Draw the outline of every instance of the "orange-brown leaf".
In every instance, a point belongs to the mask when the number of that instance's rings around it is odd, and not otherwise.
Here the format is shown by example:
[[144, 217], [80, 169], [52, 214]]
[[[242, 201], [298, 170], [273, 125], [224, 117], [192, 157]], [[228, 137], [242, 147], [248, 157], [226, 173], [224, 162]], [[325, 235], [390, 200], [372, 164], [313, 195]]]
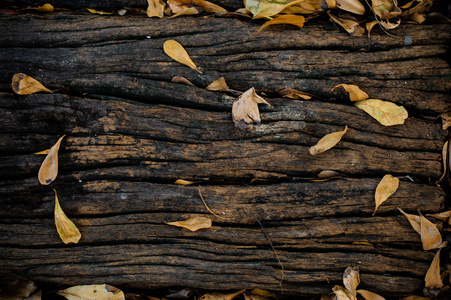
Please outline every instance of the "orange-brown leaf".
[[162, 0], [147, 0], [148, 4], [147, 13], [148, 17], [157, 17], [161, 18], [164, 16], [164, 12], [165, 4]]
[[174, 184], [181, 185], [191, 185], [195, 183], [196, 183], [196, 182], [184, 180], [183, 179], [179, 179], [175, 181]]
[[305, 22], [305, 18], [303, 16], [297, 15], [282, 15], [264, 23], [260, 28], [257, 33], [261, 31], [264, 28], [272, 25], [285, 24], [293, 25], [302, 28]]
[[439, 248], [442, 244], [442, 238], [440, 233], [435, 224], [434, 224], [427, 219], [423, 216], [421, 214], [420, 219], [420, 232], [423, 248], [425, 250], [429, 250]]
[[72, 243], [78, 243], [81, 237], [81, 234], [75, 224], [66, 216], [64, 212], [60, 206], [57, 195], [56, 190], [54, 190], [55, 194], [55, 204], [54, 215], [56, 228], [59, 235], [62, 240], [65, 244]]
[[348, 129], [347, 125], [346, 125], [344, 130], [328, 134], [319, 140], [317, 144], [309, 148], [309, 151], [311, 155], [315, 155], [326, 151], [330, 149], [336, 145], [341, 139]]
[[375, 209], [373, 216], [375, 215], [377, 210], [381, 204], [387, 200], [393, 193], [395, 193], [398, 188], [399, 184], [399, 179], [389, 174], [386, 174], [382, 179], [378, 185], [375, 192], [375, 200], [376, 204]]
[[191, 68], [199, 72], [200, 73], [202, 73], [197, 67], [191, 59], [190, 57], [184, 48], [181, 44], [174, 40], [168, 40], [164, 42], [163, 48], [164, 52], [170, 57], [178, 62], [190, 67]]
[[434, 289], [435, 288], [442, 288], [443, 284], [442, 279], [440, 273], [440, 249], [439, 249], [436, 254], [426, 274], [425, 279], [425, 287]]
[[289, 98], [297, 100], [303, 99], [304, 100], [310, 100], [312, 97], [313, 96], [309, 94], [304, 92], [293, 89], [286, 89], [279, 91], [279, 95], [283, 97]]
[[328, 14], [332, 21], [333, 21], [345, 29], [349, 34], [355, 36], [360, 37], [362, 36], [364, 32], [364, 28], [360, 26], [358, 22], [351, 20], [343, 18], [337, 17], [329, 13]]
[[414, 230], [419, 234], [421, 235], [421, 229], [420, 224], [421, 220], [419, 216], [405, 213], [402, 209], [398, 208], [398, 209], [407, 219], [411, 225]]
[[451, 210], [447, 211], [441, 213], [431, 214], [426, 215], [429, 216], [434, 217], [434, 218], [442, 220], [444, 222], [446, 222], [451, 225]]
[[224, 77], [221, 77], [211, 83], [205, 88], [206, 90], [215, 91], [225, 91], [229, 90], [229, 89], [228, 85], [227, 85]]
[[27, 95], [43, 91], [46, 92], [53, 93], [53, 92], [45, 87], [38, 81], [30, 76], [27, 75], [22, 73], [18, 73], [13, 76], [12, 83], [12, 88], [15, 93], [21, 95]]
[[363, 91], [356, 85], [342, 84], [340, 84], [336, 86], [331, 90], [333, 91], [340, 87], [344, 89], [349, 95], [351, 101], [360, 101], [368, 99], [368, 94]]
[[58, 172], [58, 153], [62, 139], [66, 136], [64, 135], [58, 139], [58, 140], [55, 144], [50, 150], [44, 160], [39, 170], [38, 175], [39, 182], [43, 185], [47, 185], [51, 183], [56, 179]]
[[190, 230], [191, 231], [196, 231], [202, 229], [210, 228], [212, 226], [212, 222], [210, 218], [204, 217], [193, 217], [183, 221], [171, 222], [166, 224], [174, 226], [182, 227]]
[[125, 300], [125, 296], [123, 292], [117, 288], [106, 284], [102, 284], [100, 285], [85, 285], [75, 286], [62, 290], [58, 291], [57, 294], [63, 296], [69, 300]]
[[365, 290], [357, 290], [357, 294], [358, 293], [366, 300], [385, 300], [385, 298], [375, 293]]

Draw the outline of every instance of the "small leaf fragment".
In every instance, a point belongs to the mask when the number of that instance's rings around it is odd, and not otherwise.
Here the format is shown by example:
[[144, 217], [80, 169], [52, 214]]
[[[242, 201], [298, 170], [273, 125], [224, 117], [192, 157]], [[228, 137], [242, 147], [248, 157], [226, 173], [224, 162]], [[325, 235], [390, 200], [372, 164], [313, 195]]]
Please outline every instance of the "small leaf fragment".
[[[228, 11], [220, 6], [205, 0], [167, 0], [168, 4], [172, 11], [176, 14], [177, 14], [186, 10], [187, 8], [192, 7], [196, 8], [196, 10], [197, 10], [199, 14], [202, 10], [208, 13], [223, 14], [229, 13], [228, 12]], [[197, 8], [201, 8], [198, 11]]]
[[442, 238], [437, 226], [421, 215], [420, 218], [420, 232], [423, 248], [425, 250], [429, 250], [439, 248], [442, 244]]
[[444, 222], [446, 222], [451, 225], [451, 210], [440, 213], [434, 214], [429, 214], [426, 216], [430, 216], [443, 221]]
[[336, 285], [332, 289], [335, 295], [335, 300], [356, 300], [356, 298], [352, 296], [351, 292], [347, 289], [344, 287]]
[[86, 9], [86, 10], [93, 14], [106, 15], [111, 15], [115, 13], [113, 12], [109, 12], [101, 11], [89, 8]]
[[264, 23], [260, 28], [257, 33], [257, 34], [264, 28], [272, 25], [285, 24], [293, 25], [302, 28], [304, 25], [305, 21], [306, 21], [304, 17], [299, 15], [282, 15]]
[[27, 7], [26, 10], [35, 10], [41, 12], [49, 12], [49, 13], [54, 11], [54, 7], [50, 4], [49, 3], [45, 3], [44, 5], [36, 7]]
[[365, 290], [357, 290], [357, 294], [358, 293], [366, 300], [385, 300], [385, 298], [375, 293]]
[[436, 182], [439, 182], [445, 177], [447, 169], [447, 160], [448, 146], [449, 142], [447, 141], [446, 141], [443, 147], [442, 152], [443, 169], [443, 173], [439, 180]]
[[183, 84], [190, 86], [196, 87], [192, 82], [185, 78], [181, 76], [174, 76], [171, 80], [171, 82]]
[[333, 91], [340, 87], [342, 87], [345, 91], [349, 93], [350, 100], [353, 101], [360, 101], [368, 99], [368, 94], [361, 90], [357, 85], [340, 84], [336, 86], [331, 90]]
[[161, 18], [164, 16], [164, 12], [165, 4], [162, 0], [147, 0], [148, 4], [147, 13], [148, 17], [157, 17]]
[[44, 92], [53, 93], [53, 92], [45, 87], [38, 81], [30, 76], [27, 75], [22, 73], [18, 73], [13, 76], [12, 81], [12, 88], [15, 93], [21, 95], [27, 95], [43, 91]]
[[174, 184], [181, 185], [191, 185], [195, 183], [196, 183], [196, 182], [184, 180], [183, 179], [179, 179], [175, 181]]
[[343, 135], [347, 132], [348, 128], [347, 125], [346, 125], [344, 130], [328, 134], [319, 140], [317, 144], [309, 148], [309, 151], [311, 155], [315, 155], [326, 151], [330, 149], [336, 145], [342, 139]]
[[229, 90], [229, 88], [225, 81], [225, 77], [221, 77], [211, 83], [205, 88], [206, 90], [215, 91], [225, 91]]
[[268, 102], [258, 95], [256, 93], [254, 88], [251, 88], [245, 92], [237, 98], [233, 104], [232, 109], [232, 117], [236, 127], [243, 130], [247, 128], [247, 124], [254, 122], [260, 125], [261, 121], [258, 106], [259, 103], [263, 103], [271, 106]]
[[279, 95], [283, 97], [284, 97], [297, 100], [303, 99], [304, 100], [310, 100], [312, 97], [313, 96], [309, 94], [304, 92], [293, 89], [286, 89], [279, 91]]
[[380, 123], [385, 126], [390, 126], [403, 124], [408, 117], [408, 112], [403, 106], [399, 106], [391, 102], [381, 100], [377, 99], [368, 99], [356, 103], [355, 106], [363, 110], [375, 119]]
[[200, 8], [192, 6], [193, 7], [187, 7], [183, 10], [169, 17], [170, 18], [175, 18], [180, 16], [189, 15], [195, 15], [200, 13], [203, 11]]
[[451, 125], [451, 112], [446, 112], [448, 113], [443, 113], [438, 116], [442, 118], [442, 129], [444, 130], [448, 129]]
[[362, 36], [364, 32], [364, 28], [360, 26], [358, 22], [351, 20], [335, 16], [330, 13], [328, 13], [328, 14], [332, 21], [336, 23], [345, 29], [349, 34], [357, 37], [361, 37]]
[[374, 247], [374, 245], [368, 242], [354, 242], [351, 244], [356, 245], [362, 245]]
[[277, 296], [274, 294], [268, 291], [256, 288], [255, 288], [250, 291], [251, 296], [252, 295], [257, 295], [261, 296], [265, 298], [272, 298], [277, 299]]
[[362, 3], [358, 0], [336, 0], [336, 4], [337, 8], [357, 14], [362, 15], [366, 14], [365, 13], [365, 8]]
[[117, 288], [106, 284], [100, 285], [85, 285], [75, 286], [62, 290], [61, 290], [56, 293], [62, 296], [69, 300], [125, 300], [125, 296], [123, 292]]
[[212, 222], [210, 218], [204, 217], [193, 217], [183, 221], [171, 222], [166, 224], [174, 226], [182, 227], [194, 232], [195, 231], [202, 229], [210, 228], [212, 226]]
[[370, 33], [373, 27], [377, 24], [378, 24], [378, 20], [377, 22], [376, 20], [371, 22], [366, 23], [366, 28], [368, 32], [368, 38], [370, 38]]
[[395, 193], [398, 188], [399, 184], [399, 179], [389, 174], [386, 174], [382, 179], [378, 185], [375, 192], [375, 200], [376, 206], [373, 215], [374, 216], [379, 206], [388, 199], [391, 195]]
[[436, 288], [440, 289], [444, 286], [440, 273], [440, 249], [439, 249], [436, 254], [426, 274], [425, 279], [425, 287], [431, 289], [436, 289]]
[[81, 237], [81, 234], [75, 224], [66, 216], [64, 212], [60, 206], [57, 195], [56, 190], [54, 190], [55, 194], [55, 204], [54, 215], [56, 228], [59, 235], [62, 240], [65, 244], [72, 243], [78, 243]]
[[66, 136], [64, 135], [58, 139], [58, 140], [55, 144], [50, 150], [44, 160], [39, 170], [38, 175], [39, 182], [43, 185], [47, 185], [51, 183], [56, 179], [58, 172], [58, 153], [62, 139]]
[[46, 150], [41, 151], [33, 153], [33, 154], [38, 155], [47, 155], [50, 151], [50, 149], [46, 149]]
[[174, 40], [168, 40], [164, 42], [163, 48], [164, 52], [170, 57], [178, 62], [183, 64], [199, 72], [200, 73], [202, 73], [193, 62], [184, 48], [181, 44]]
[[432, 298], [418, 296], [414, 295], [413, 295], [406, 297], [402, 298], [402, 300], [429, 300]]

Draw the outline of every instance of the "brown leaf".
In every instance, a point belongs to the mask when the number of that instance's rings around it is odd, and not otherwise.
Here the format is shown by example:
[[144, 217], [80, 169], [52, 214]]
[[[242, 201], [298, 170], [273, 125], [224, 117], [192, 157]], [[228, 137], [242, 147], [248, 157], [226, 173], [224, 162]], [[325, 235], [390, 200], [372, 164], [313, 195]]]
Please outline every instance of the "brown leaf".
[[235, 298], [237, 296], [246, 291], [244, 290], [239, 291], [234, 293], [225, 294], [221, 293], [208, 293], [202, 296], [199, 300], [231, 300]]
[[[267, 0], [261, 0], [257, 1], [253, 0], [244, 0], [245, 7], [254, 15], [254, 18], [259, 18], [270, 17], [275, 15], [281, 12], [288, 13], [299, 13], [298, 10], [291, 11], [289, 9], [303, 2], [309, 2], [305, 0], [283, 0], [279, 1]], [[308, 13], [314, 12], [313, 10]], [[317, 3], [320, 1], [316, 1]]]
[[359, 273], [359, 268], [357, 267], [348, 267], [345, 271], [343, 275], [343, 281], [345, 288], [349, 291], [352, 296], [351, 300], [352, 299], [356, 299], [356, 289], [360, 282]]
[[181, 185], [191, 185], [195, 183], [196, 183], [196, 182], [184, 180], [183, 179], [180, 179], [176, 180], [174, 184]]
[[106, 15], [111, 15], [115, 13], [113, 12], [109, 12], [101, 11], [89, 8], [86, 9], [86, 10], [93, 14]]
[[401, 9], [397, 7], [397, 1], [391, 0], [372, 0], [372, 4], [373, 12], [382, 19], [390, 19], [398, 17], [402, 13]]
[[215, 91], [225, 91], [229, 90], [229, 88], [225, 81], [225, 77], [221, 77], [211, 83], [205, 88], [206, 90]]
[[286, 89], [279, 91], [279, 95], [283, 97], [289, 98], [297, 100], [303, 99], [304, 100], [310, 100], [312, 97], [313, 96], [309, 94], [304, 92], [293, 89]]
[[439, 248], [442, 244], [442, 238], [440, 233], [435, 224], [434, 224], [424, 217], [425, 216], [420, 215], [420, 232], [423, 248], [425, 250], [429, 250]]
[[56, 179], [58, 172], [58, 153], [62, 139], [66, 136], [64, 135], [59, 138], [57, 142], [52, 147], [42, 163], [38, 173], [38, 177], [39, 181], [42, 185], [47, 185], [51, 183]]
[[410, 296], [402, 298], [402, 300], [430, 300], [430, 298], [424, 297], [413, 295]]
[[297, 15], [281, 15], [266, 22], [261, 26], [257, 33], [257, 34], [264, 28], [272, 25], [285, 24], [293, 25], [302, 28], [305, 22], [305, 18], [303, 16]]
[[54, 7], [51, 4], [47, 3], [41, 6], [35, 7], [27, 7], [26, 10], [35, 10], [41, 12], [49, 12], [49, 13], [54, 11]]
[[447, 140], [444, 144], [442, 151], [443, 170], [443, 173], [439, 180], [438, 179], [437, 183], [439, 182], [445, 177], [447, 169], [447, 158], [448, 146], [449, 142]]
[[380, 205], [388, 199], [391, 195], [395, 193], [398, 188], [399, 184], [399, 179], [389, 174], [386, 174], [382, 179], [378, 185], [375, 192], [375, 204], [376, 202], [375, 210], [373, 214], [373, 216], [375, 215], [377, 210]]
[[429, 214], [426, 216], [430, 216], [438, 219], [444, 221], [442, 222], [446, 222], [451, 225], [451, 210], [445, 212], [434, 214]]
[[12, 88], [15, 93], [21, 95], [27, 95], [43, 91], [46, 92], [53, 93], [53, 92], [45, 87], [38, 81], [30, 76], [27, 75], [22, 73], [18, 73], [13, 76], [12, 81]]
[[354, 13], [360, 15], [364, 15], [365, 13], [365, 8], [362, 3], [358, 0], [336, 0], [336, 4], [337, 8]]
[[357, 290], [357, 294], [358, 293], [366, 300], [385, 300], [385, 298], [375, 293], [365, 290]]
[[210, 2], [202, 0], [167, 0], [168, 4], [171, 9], [174, 13], [179, 13], [185, 10], [190, 7], [195, 6], [200, 8], [204, 11], [209, 13], [224, 14], [228, 13], [228, 11], [220, 6]]
[[333, 21], [345, 29], [349, 34], [354, 36], [361, 37], [365, 31], [363, 27], [360, 26], [358, 22], [351, 20], [337, 17], [329, 13], [328, 14], [332, 21]]
[[164, 16], [164, 12], [165, 4], [162, 0], [147, 0], [148, 4], [147, 13], [148, 17], [157, 17], [161, 18]]
[[342, 84], [340, 84], [336, 86], [331, 90], [333, 91], [340, 87], [342, 87], [345, 91], [349, 93], [350, 100], [353, 101], [361, 101], [369, 98], [368, 94], [362, 91], [358, 86], [354, 85]]
[[442, 129], [444, 130], [448, 129], [451, 125], [451, 112], [446, 112], [448, 113], [443, 113], [438, 116], [442, 118]]
[[[421, 14], [427, 11], [431, 8], [433, 4], [433, 0], [415, 0], [403, 6], [403, 8], [410, 8], [399, 15], [404, 18], [416, 14]], [[412, 5], [413, 3], [417, 4], [413, 6]]]
[[240, 129], [245, 129], [249, 126], [245, 125], [254, 122], [260, 125], [261, 121], [258, 106], [259, 103], [263, 103], [271, 106], [268, 102], [258, 95], [256, 93], [254, 88], [251, 88], [238, 97], [233, 104], [232, 109], [232, 117], [236, 127]]
[[348, 128], [347, 125], [346, 125], [344, 130], [328, 134], [319, 140], [317, 144], [309, 148], [309, 151], [311, 155], [315, 155], [326, 151], [330, 149], [336, 145], [342, 139], [343, 135], [347, 132]]
[[62, 290], [61, 290], [56, 293], [62, 296], [69, 300], [126, 300], [123, 292], [115, 287], [104, 284], [101, 285], [85, 285], [75, 286]]
[[197, 87], [194, 84], [187, 79], [181, 76], [174, 76], [171, 80], [171, 82], [183, 84], [190, 86]]
[[175, 14], [168, 18], [175, 18], [180, 16], [189, 15], [194, 15], [198, 14], [202, 12], [200, 8], [196, 7], [192, 6], [194, 7], [187, 7], [183, 10]]
[[250, 291], [251, 296], [252, 295], [258, 295], [265, 298], [272, 298], [277, 299], [277, 296], [274, 294], [268, 291], [256, 288], [255, 288]]
[[426, 15], [422, 13], [415, 13], [410, 16], [410, 20], [418, 24], [422, 24], [426, 19]]
[[56, 228], [59, 235], [62, 240], [65, 244], [72, 243], [78, 243], [81, 237], [81, 235], [78, 229], [74, 223], [66, 216], [64, 212], [60, 206], [57, 195], [56, 190], [54, 190], [55, 194], [55, 204], [54, 215]]
[[5, 276], [0, 276], [0, 298], [3, 300], [24, 300], [35, 299], [32, 297], [36, 294], [39, 294], [40, 291], [36, 291], [37, 286], [34, 282], [20, 277], [8, 275], [3, 275]]
[[351, 292], [347, 289], [344, 287], [336, 285], [332, 289], [335, 295], [335, 300], [356, 300], [356, 298], [352, 296]]
[[181, 44], [174, 40], [168, 40], [164, 42], [163, 48], [164, 52], [170, 57], [178, 62], [190, 67], [191, 68], [199, 72], [200, 73], [202, 73], [193, 62], [184, 48]]
[[433, 289], [437, 288], [441, 288], [444, 286], [442, 280], [440, 273], [440, 249], [439, 249], [436, 254], [426, 274], [425, 279], [425, 287]]
[[210, 228], [212, 226], [212, 222], [210, 218], [204, 217], [193, 217], [183, 221], [171, 222], [166, 224], [174, 226], [182, 227], [194, 232], [195, 231], [202, 229]]
[[420, 224], [421, 220], [419, 216], [405, 213], [402, 209], [398, 208], [398, 209], [407, 219], [411, 225], [414, 230], [419, 234], [421, 235], [421, 229]]
[[377, 22], [376, 20], [371, 22], [366, 23], [366, 28], [368, 32], [368, 38], [370, 38], [370, 33], [373, 27], [377, 24], [378, 24], [378, 20]]
[[366, 112], [380, 123], [385, 126], [391, 126], [395, 125], [404, 124], [405, 120], [408, 116], [408, 112], [406, 110], [403, 106], [399, 106], [391, 102], [381, 100], [377, 99], [368, 99], [356, 103], [355, 106], [365, 111]]

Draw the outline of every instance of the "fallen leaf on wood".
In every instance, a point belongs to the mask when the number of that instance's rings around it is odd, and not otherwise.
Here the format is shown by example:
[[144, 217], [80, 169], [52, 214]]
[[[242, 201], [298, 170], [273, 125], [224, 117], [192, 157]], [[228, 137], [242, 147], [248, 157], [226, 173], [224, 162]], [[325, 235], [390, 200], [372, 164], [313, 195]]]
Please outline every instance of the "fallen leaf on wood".
[[312, 97], [312, 95], [293, 89], [286, 89], [279, 91], [279, 95], [283, 97], [289, 98], [297, 100], [303, 99], [304, 100], [310, 100]]
[[329, 9], [337, 9], [337, 8], [357, 14], [361, 15], [365, 14], [365, 8], [360, 1], [356, 0], [326, 0], [327, 5]]
[[46, 150], [41, 151], [33, 153], [33, 154], [38, 155], [47, 155], [50, 151], [50, 149], [46, 149]]
[[244, 3], [246, 8], [253, 14], [254, 18], [259, 18], [270, 17], [275, 15], [294, 5], [298, 4], [307, 0], [283, 0], [279, 1], [267, 0], [245, 0]]
[[345, 288], [349, 291], [352, 296], [351, 300], [352, 299], [356, 299], [356, 289], [360, 282], [359, 273], [359, 268], [357, 267], [348, 267], [345, 271], [343, 275], [343, 283]]
[[446, 112], [448, 113], [443, 113], [438, 116], [442, 118], [442, 129], [444, 130], [448, 129], [451, 125], [451, 112]]
[[344, 287], [336, 285], [332, 289], [335, 295], [335, 300], [356, 300], [356, 298], [352, 296], [351, 292]]
[[161, 18], [164, 16], [164, 12], [165, 4], [162, 0], [147, 0], [148, 4], [147, 13], [148, 17], [157, 17]]
[[243, 290], [233, 293], [226, 294], [220, 293], [208, 293], [202, 296], [199, 300], [231, 300], [235, 298], [237, 296], [241, 294], [247, 290]]
[[446, 222], [451, 225], [451, 210], [445, 212], [434, 214], [429, 214], [426, 216], [430, 216], [443, 221], [444, 222]]
[[410, 20], [418, 24], [422, 24], [426, 19], [426, 15], [422, 13], [413, 13], [415, 14], [411, 15], [409, 20]]
[[56, 228], [59, 235], [62, 240], [65, 244], [72, 243], [78, 243], [81, 237], [81, 234], [75, 224], [66, 216], [64, 212], [60, 206], [57, 195], [56, 190], [54, 190], [55, 194], [55, 204], [54, 215]]
[[69, 300], [125, 300], [124, 293], [120, 290], [110, 285], [102, 284], [104, 285], [83, 285], [71, 287], [63, 290], [58, 291], [57, 294], [62, 296]]
[[336, 23], [345, 29], [349, 34], [357, 37], [361, 37], [365, 31], [363, 27], [361, 27], [359, 23], [355, 21], [343, 18], [340, 18], [335, 16], [330, 13], [328, 13], [328, 14], [332, 21]]
[[[0, 276], [0, 299], [5, 300], [28, 300], [35, 299], [34, 296], [39, 295], [40, 291], [36, 291], [37, 285], [32, 281], [19, 277], [8, 275]], [[36, 299], [40, 300], [40, 298]]]
[[174, 184], [181, 185], [191, 185], [197, 182], [190, 181], [179, 179], [177, 180], [176, 180]]
[[325, 170], [318, 173], [317, 177], [321, 179], [337, 178], [341, 178], [342, 176], [341, 174], [335, 171], [329, 170]]
[[277, 299], [277, 296], [274, 294], [268, 291], [256, 288], [255, 288], [250, 291], [251, 296], [252, 295], [258, 295], [267, 298], [272, 298]]
[[425, 216], [420, 215], [420, 232], [423, 248], [425, 250], [437, 249], [438, 248], [442, 246], [442, 238], [437, 226], [424, 217]]
[[35, 7], [28, 7], [24, 9], [26, 10], [35, 10], [41, 12], [54, 12], [54, 8], [51, 4], [47, 3], [41, 6]]
[[195, 231], [202, 229], [210, 228], [212, 226], [212, 222], [210, 218], [204, 217], [194, 217], [183, 221], [171, 222], [166, 224], [174, 226], [182, 227], [194, 232]]
[[311, 155], [315, 155], [326, 151], [335, 146], [342, 139], [343, 135], [347, 132], [348, 128], [347, 125], [346, 125], [344, 130], [328, 134], [319, 140], [317, 144], [309, 148], [309, 151]]
[[101, 11], [89, 8], [86, 9], [86, 10], [93, 14], [106, 15], [111, 15], [115, 13], [113, 12], [109, 12]]
[[[421, 14], [427, 11], [431, 8], [433, 4], [433, 0], [414, 0], [401, 7], [408, 10], [401, 13], [400, 16], [401, 17], [405, 18], [412, 15], [417, 14]], [[417, 4], [413, 6], [414, 3]]]
[[304, 17], [299, 15], [282, 15], [264, 23], [260, 28], [257, 33], [257, 34], [264, 28], [272, 25], [285, 24], [293, 25], [302, 28], [305, 22], [306, 21]]
[[375, 200], [376, 206], [373, 215], [374, 216], [379, 206], [384, 202], [394, 193], [395, 193], [398, 188], [399, 184], [399, 179], [389, 174], [386, 174], [382, 179], [378, 185], [375, 192]]
[[431, 289], [439, 289], [439, 290], [444, 286], [440, 273], [440, 249], [439, 249], [436, 254], [426, 274], [425, 279], [425, 287]]
[[392, 19], [398, 17], [402, 13], [401, 9], [397, 6], [397, 1], [389, 0], [372, 0], [372, 7], [374, 14], [382, 19]]
[[205, 88], [206, 90], [215, 91], [225, 91], [229, 90], [229, 89], [228, 85], [227, 85], [224, 77], [221, 77], [211, 83]]
[[196, 87], [192, 82], [185, 78], [181, 76], [174, 76], [171, 80], [171, 82], [184, 84], [190, 86]]
[[64, 135], [58, 139], [54, 146], [52, 146], [44, 160], [39, 170], [38, 175], [39, 182], [43, 185], [47, 185], [51, 183], [56, 179], [58, 172], [58, 153], [62, 139], [66, 136]]
[[379, 22], [385, 29], [389, 30], [397, 28], [401, 23], [401, 19], [399, 18], [395, 18], [393, 19], [384, 19]]
[[224, 14], [228, 13], [228, 11], [220, 6], [210, 2], [202, 0], [167, 0], [168, 4], [171, 9], [174, 13], [179, 13], [187, 9], [187, 8], [195, 6], [200, 8], [204, 11], [209, 13]]
[[448, 145], [449, 143], [450, 142], [446, 141], [443, 147], [442, 152], [443, 169], [443, 173], [439, 180], [438, 179], [437, 183], [439, 182], [445, 177], [447, 169], [447, 159]]
[[419, 234], [421, 235], [421, 233], [420, 224], [421, 220], [419, 216], [405, 213], [402, 209], [398, 208], [398, 209], [407, 219], [411, 225], [414, 230]]
[[368, 242], [354, 242], [351, 244], [356, 245], [364, 245], [374, 247], [374, 245]]
[[370, 33], [373, 27], [377, 24], [378, 24], [378, 21], [374, 21], [366, 23], [366, 28], [368, 32], [368, 38], [370, 38]]
[[360, 101], [368, 99], [368, 94], [361, 90], [358, 86], [354, 85], [342, 84], [340, 84], [336, 86], [331, 90], [333, 91], [340, 87], [344, 89], [345, 91], [349, 93], [350, 100], [353, 101]]
[[358, 293], [366, 300], [385, 300], [385, 298], [375, 293], [365, 290], [357, 290], [357, 294]]
[[380, 123], [385, 126], [391, 126], [395, 125], [404, 124], [405, 120], [408, 116], [408, 112], [406, 110], [403, 106], [399, 106], [391, 102], [381, 100], [377, 99], [368, 99], [356, 103], [355, 106], [365, 111], [366, 112]]
[[168, 40], [164, 42], [163, 48], [164, 52], [170, 57], [178, 62], [190, 67], [191, 68], [199, 72], [200, 73], [202, 73], [193, 62], [184, 48], [181, 44], [174, 40]]
[[238, 97], [233, 104], [232, 109], [232, 117], [236, 127], [243, 130], [247, 128], [247, 124], [254, 122], [260, 125], [261, 121], [258, 106], [259, 103], [263, 103], [271, 106], [268, 102], [258, 95], [256, 93], [254, 88], [251, 88]]
[[409, 296], [401, 299], [404, 300], [431, 300], [429, 299], [431, 298], [418, 296], [413, 295]]
[[192, 297], [195, 292], [195, 290], [188, 288], [186, 288], [179, 291], [168, 294], [164, 297], [168, 298], [183, 299], [187, 299], [191, 297]]
[[38, 81], [30, 76], [27, 75], [22, 73], [18, 73], [13, 76], [12, 81], [12, 88], [15, 93], [21, 95], [27, 95], [43, 91], [44, 92], [46, 92], [53, 93], [53, 92], [45, 87]]
[[169, 17], [170, 18], [175, 18], [180, 16], [189, 15], [195, 15], [200, 13], [203, 11], [200, 8], [192, 6], [193, 7], [187, 7], [183, 10]]

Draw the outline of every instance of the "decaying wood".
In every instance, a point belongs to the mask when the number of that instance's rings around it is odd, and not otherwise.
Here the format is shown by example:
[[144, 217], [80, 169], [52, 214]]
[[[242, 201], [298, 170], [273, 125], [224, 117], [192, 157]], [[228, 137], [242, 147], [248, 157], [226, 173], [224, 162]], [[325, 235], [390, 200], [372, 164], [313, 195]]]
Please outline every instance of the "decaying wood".
[[[440, 155], [446, 135], [436, 117], [449, 109], [450, 67], [443, 58], [451, 35], [448, 25], [403, 26], [396, 34], [412, 37], [413, 45], [404, 45], [404, 40], [376, 34], [370, 39], [357, 39], [323, 28], [331, 25], [312, 24], [302, 30], [265, 30], [256, 36], [259, 24], [242, 20], [189, 18], [157, 20], [137, 17], [127, 18], [55, 13], [31, 18], [20, 16], [0, 18], [0, 27], [13, 23], [0, 37], [0, 90], [0, 208], [0, 272], [20, 274], [33, 280], [70, 285], [102, 282], [125, 288], [193, 287], [225, 290], [257, 287], [280, 293], [281, 268], [257, 220], [261, 221], [284, 267], [282, 290], [289, 295], [316, 295], [330, 292], [334, 284], [340, 284], [343, 271], [347, 266], [360, 266], [362, 288], [385, 295], [405, 295], [422, 290], [424, 276], [435, 253], [422, 251], [420, 238], [396, 208], [412, 213], [438, 212], [444, 208], [444, 194], [440, 187], [431, 184], [440, 177], [442, 170]], [[201, 89], [223, 75], [231, 89], [244, 91], [252, 86], [273, 96], [283, 88], [295, 88], [322, 97], [308, 102], [270, 97], [271, 107], [260, 107], [262, 124], [243, 132], [234, 127], [231, 115], [233, 96]], [[403, 126], [385, 127], [354, 106], [343, 96], [329, 92], [338, 83], [355, 83], [372, 96], [405, 105], [410, 115]], [[54, 195], [52, 189], [56, 189], [63, 209], [81, 231], [82, 237], [78, 245], [64, 245], [58, 237], [53, 220]], [[59, 155], [59, 176], [50, 186], [40, 186], [36, 175], [44, 157], [33, 153], [50, 148], [64, 133]], [[56, 93], [19, 96], [12, 93], [10, 83], [13, 73], [22, 72], [37, 78]], [[184, 45], [193, 60], [203, 71], [202, 75], [173, 61], [163, 53], [162, 45], [166, 39], [175, 39]], [[374, 191], [381, 178], [388, 173], [401, 178], [399, 189], [381, 206], [374, 218]], [[307, 150], [327, 133], [342, 130], [346, 124], [349, 128], [341, 142], [332, 149], [315, 157]], [[209, 216], [214, 227], [194, 232], [165, 224], [194, 216]], [[343, 177], [322, 182], [308, 181], [322, 170], [336, 170]], [[175, 75], [185, 76], [199, 87], [192, 87], [170, 82]], [[177, 179], [196, 181], [192, 186], [174, 185]], [[220, 217], [210, 214], [200, 197], [199, 188], [209, 207]]]

